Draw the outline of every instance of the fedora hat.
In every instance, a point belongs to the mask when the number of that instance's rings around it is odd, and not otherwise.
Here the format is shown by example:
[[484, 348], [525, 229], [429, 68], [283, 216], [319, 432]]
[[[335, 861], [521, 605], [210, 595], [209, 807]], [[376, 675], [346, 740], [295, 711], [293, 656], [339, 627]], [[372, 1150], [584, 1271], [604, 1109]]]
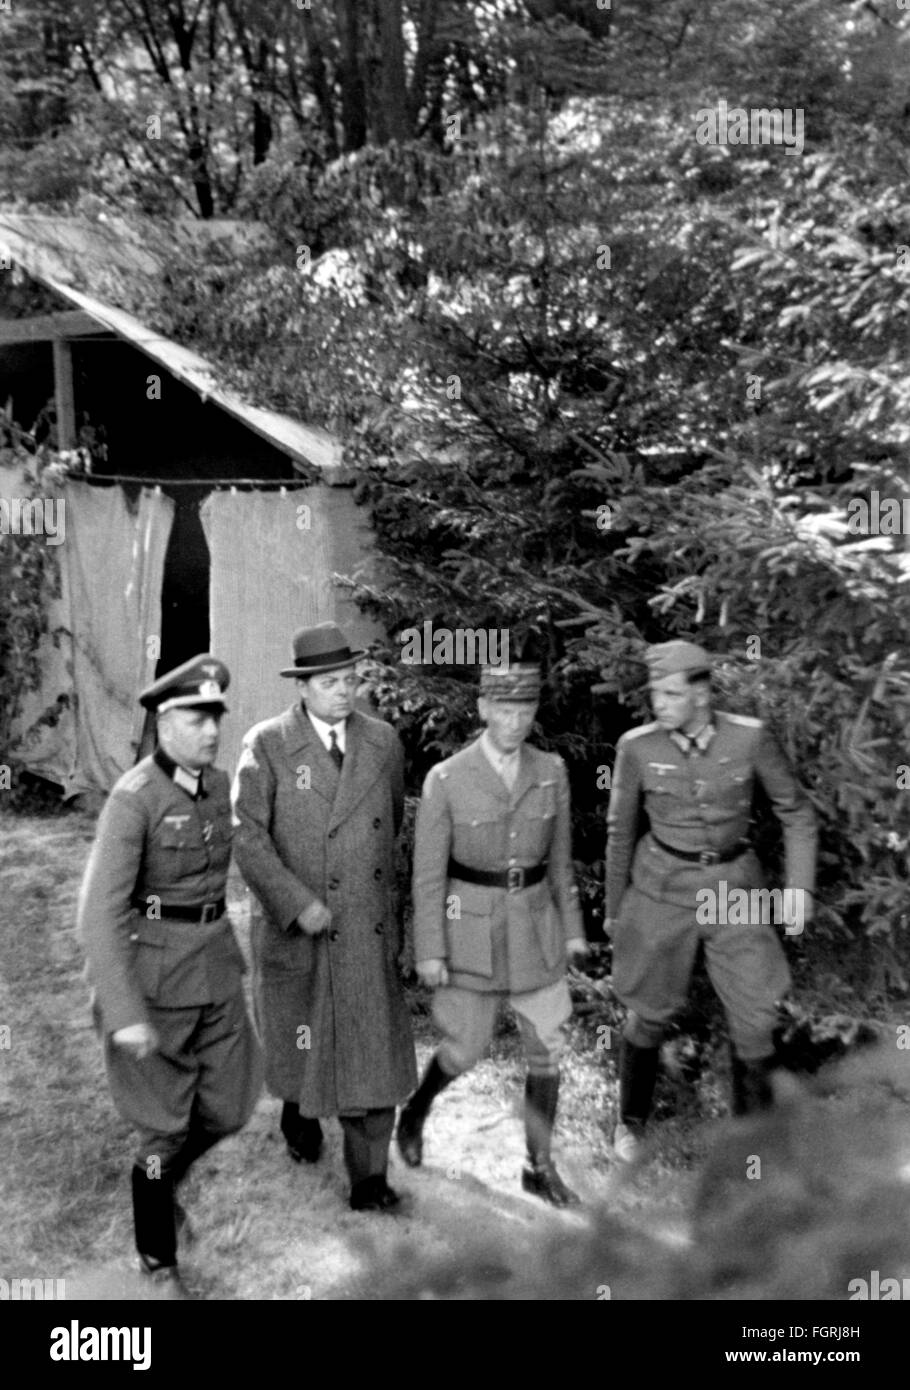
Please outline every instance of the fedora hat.
[[294, 635], [292, 645], [294, 665], [280, 670], [280, 676], [303, 678], [352, 665], [366, 653], [363, 649], [352, 650], [343, 632], [334, 622], [324, 622], [317, 625], [299, 629]]

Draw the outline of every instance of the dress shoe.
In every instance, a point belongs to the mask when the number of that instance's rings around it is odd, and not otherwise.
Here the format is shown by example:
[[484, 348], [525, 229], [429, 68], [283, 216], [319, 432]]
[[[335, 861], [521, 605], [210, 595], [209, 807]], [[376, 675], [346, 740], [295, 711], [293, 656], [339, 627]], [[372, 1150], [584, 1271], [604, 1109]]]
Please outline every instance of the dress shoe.
[[391, 1211], [399, 1205], [401, 1198], [388, 1184], [384, 1176], [374, 1175], [353, 1184], [350, 1195], [350, 1208], [356, 1211]]
[[289, 1135], [285, 1134], [289, 1156], [296, 1162], [316, 1163], [320, 1156], [323, 1144], [323, 1133], [318, 1119], [306, 1119], [302, 1118], [298, 1127]]
[[618, 1161], [625, 1164], [632, 1164], [640, 1157], [642, 1145], [642, 1132], [620, 1122], [615, 1127], [613, 1139], [613, 1154]]
[[534, 1163], [527, 1163], [522, 1172], [522, 1186], [523, 1190], [542, 1199], [554, 1207], [561, 1208], [578, 1205], [580, 1201], [577, 1195], [564, 1184], [551, 1159], [539, 1159]]

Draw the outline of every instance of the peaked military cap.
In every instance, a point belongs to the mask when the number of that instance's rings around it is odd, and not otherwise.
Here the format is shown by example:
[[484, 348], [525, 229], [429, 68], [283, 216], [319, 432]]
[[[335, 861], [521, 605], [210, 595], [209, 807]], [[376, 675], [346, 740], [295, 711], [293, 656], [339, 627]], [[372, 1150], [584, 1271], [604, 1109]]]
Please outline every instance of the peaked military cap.
[[143, 691], [139, 697], [140, 704], [145, 708], [160, 714], [171, 708], [207, 705], [219, 705], [226, 711], [223, 696], [230, 682], [230, 675], [226, 665], [210, 654], [206, 653], [194, 657], [161, 677]]
[[341, 628], [332, 622], [323, 622], [317, 625], [299, 629], [294, 635], [292, 645], [294, 666], [280, 670], [280, 676], [304, 678], [342, 668], [353, 664], [365, 654], [363, 649], [352, 650]]
[[646, 651], [645, 660], [649, 669], [649, 677], [652, 682], [679, 673], [710, 670], [712, 662], [709, 653], [699, 645], [683, 640], [672, 640], [663, 643], [651, 645]]
[[480, 696], [491, 700], [535, 703], [539, 700], [541, 692], [541, 667], [535, 663], [525, 662], [517, 662], [502, 666], [486, 666], [482, 668], [480, 680]]

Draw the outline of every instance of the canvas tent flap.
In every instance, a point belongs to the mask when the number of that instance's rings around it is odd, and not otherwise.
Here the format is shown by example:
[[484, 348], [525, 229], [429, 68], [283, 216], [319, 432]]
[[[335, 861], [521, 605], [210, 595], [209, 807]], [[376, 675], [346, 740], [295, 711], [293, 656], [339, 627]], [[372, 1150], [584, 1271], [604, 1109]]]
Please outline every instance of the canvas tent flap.
[[366, 562], [370, 554], [368, 528], [349, 491], [321, 485], [286, 493], [212, 493], [201, 506], [201, 518], [210, 553], [210, 650], [228, 665], [231, 675], [218, 764], [233, 774], [245, 732], [255, 724], [284, 710], [299, 696], [294, 682], [277, 674], [290, 662], [292, 634], [300, 627], [328, 620], [340, 622], [354, 646], [363, 646], [377, 634], [376, 626], [362, 615], [333, 580], [334, 573], [352, 574]]
[[[49, 611], [49, 632], [41, 644], [42, 683], [38, 690], [29, 694], [14, 727], [14, 758], [28, 769], [63, 786], [65, 797], [92, 790], [106, 791], [136, 761], [145, 715], [137, 701], [138, 691], [155, 677], [161, 629], [161, 592], [165, 554], [173, 521], [174, 502], [156, 490], [143, 489], [133, 505], [122, 488], [98, 488], [69, 478], [61, 487], [65, 524], [64, 541], [56, 547], [62, 592]], [[60, 716], [51, 724], [40, 721], [54, 711]], [[4, 490], [14, 485], [3, 480]], [[46, 543], [36, 535], [33, 543]]]

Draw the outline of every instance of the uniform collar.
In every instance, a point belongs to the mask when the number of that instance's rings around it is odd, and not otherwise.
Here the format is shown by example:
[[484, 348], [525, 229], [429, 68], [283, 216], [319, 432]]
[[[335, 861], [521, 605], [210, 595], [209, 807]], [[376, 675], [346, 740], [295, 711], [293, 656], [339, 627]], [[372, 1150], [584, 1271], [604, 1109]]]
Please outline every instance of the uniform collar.
[[705, 752], [710, 744], [716, 732], [716, 727], [712, 718], [710, 718], [695, 735], [689, 736], [677, 730], [669, 731], [669, 737], [686, 755], [695, 750], [700, 754]]
[[159, 745], [153, 755], [155, 763], [166, 776], [195, 800], [206, 797], [208, 793], [205, 788], [202, 771], [193, 772], [176, 763]]
[[512, 753], [506, 755], [496, 748], [489, 735], [489, 731], [485, 728], [481, 735], [480, 742], [482, 749], [491, 765], [498, 775], [503, 776], [504, 772], [508, 773], [518, 768], [521, 756], [521, 746]]

